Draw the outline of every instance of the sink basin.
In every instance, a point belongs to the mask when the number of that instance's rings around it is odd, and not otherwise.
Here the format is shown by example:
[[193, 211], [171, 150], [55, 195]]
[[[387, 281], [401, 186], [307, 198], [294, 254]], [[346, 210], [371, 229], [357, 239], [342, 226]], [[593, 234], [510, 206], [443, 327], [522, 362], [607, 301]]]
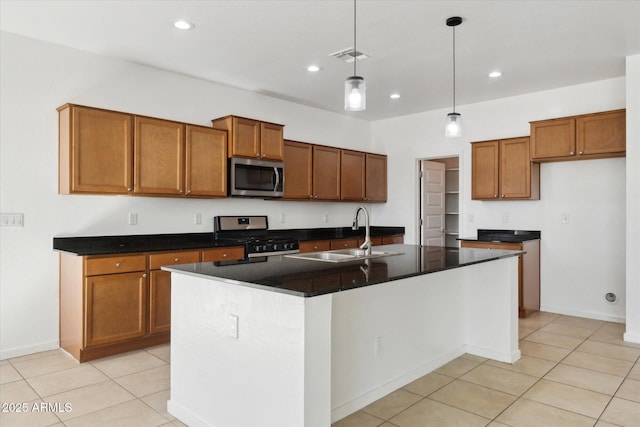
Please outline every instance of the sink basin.
[[369, 255], [365, 250], [359, 249], [341, 249], [339, 250], [327, 251], [306, 253], [285, 255], [285, 257], [308, 260], [311, 260], [336, 263], [366, 259], [377, 258], [402, 254], [401, 252], [381, 251], [372, 251]]

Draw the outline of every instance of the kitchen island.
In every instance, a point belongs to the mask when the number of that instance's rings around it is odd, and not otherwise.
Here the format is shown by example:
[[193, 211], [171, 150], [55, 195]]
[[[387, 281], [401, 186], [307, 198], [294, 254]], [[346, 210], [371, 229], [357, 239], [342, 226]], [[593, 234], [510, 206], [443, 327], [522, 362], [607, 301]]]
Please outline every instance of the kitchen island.
[[388, 245], [375, 248], [401, 254], [364, 261], [332, 263], [275, 256], [243, 264], [219, 262], [188, 264], [163, 268], [172, 272], [171, 394], [168, 411], [190, 426], [288, 426], [325, 427], [465, 353], [511, 363], [519, 359], [517, 309], [518, 251]]

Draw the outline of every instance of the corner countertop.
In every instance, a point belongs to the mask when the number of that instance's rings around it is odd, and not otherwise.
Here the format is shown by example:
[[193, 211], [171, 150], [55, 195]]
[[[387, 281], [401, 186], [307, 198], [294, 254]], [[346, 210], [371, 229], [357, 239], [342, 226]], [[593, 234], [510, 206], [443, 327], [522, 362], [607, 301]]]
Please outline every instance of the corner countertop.
[[206, 279], [221, 280], [227, 283], [251, 287], [303, 297], [310, 297], [353, 289], [467, 266], [479, 263], [521, 255], [523, 251], [492, 250], [482, 249], [439, 247], [399, 244], [393, 245], [376, 246], [376, 250], [399, 252], [403, 254], [365, 260], [358, 260], [342, 263], [330, 263], [312, 260], [304, 260], [280, 256], [273, 256], [254, 259], [249, 262], [206, 262], [162, 267], [167, 271], [200, 277]]
[[499, 242], [516, 243], [521, 243], [525, 241], [541, 239], [541, 231], [523, 230], [507, 230], [485, 229], [478, 229], [477, 233], [477, 237], [461, 238], [457, 240], [466, 241]]
[[[199, 249], [229, 246], [238, 246], [234, 243], [214, 241], [212, 232], [205, 233], [152, 234], [144, 235], [89, 236], [53, 237], [53, 250], [81, 256], [103, 255], [129, 253]], [[337, 239], [355, 237], [364, 237], [364, 226], [355, 232], [351, 227], [337, 227], [331, 228], [293, 229], [269, 230], [268, 235], [293, 238], [300, 241]], [[384, 236], [405, 234], [405, 227], [383, 226], [370, 226], [371, 236]]]

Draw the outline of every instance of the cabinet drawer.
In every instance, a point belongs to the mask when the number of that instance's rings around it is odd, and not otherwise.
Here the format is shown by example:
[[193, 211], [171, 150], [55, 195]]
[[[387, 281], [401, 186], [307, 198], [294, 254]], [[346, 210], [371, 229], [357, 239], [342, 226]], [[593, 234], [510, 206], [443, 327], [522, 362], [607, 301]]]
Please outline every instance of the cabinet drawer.
[[402, 235], [395, 235], [391, 236], [383, 236], [382, 239], [382, 243], [383, 245], [392, 244], [400, 244], [404, 243], [404, 236]]
[[461, 247], [466, 248], [496, 249], [503, 250], [522, 250], [523, 246], [521, 243], [497, 242], [470, 241], [469, 241], [461, 241]]
[[146, 255], [130, 255], [128, 256], [115, 256], [95, 258], [87, 258], [85, 264], [85, 275], [89, 276], [107, 274], [123, 273], [127, 272], [142, 271], [146, 270]]
[[357, 248], [358, 246], [358, 240], [359, 239], [356, 238], [352, 239], [347, 239], [331, 240], [330, 246], [331, 250], [343, 249], [348, 248]]
[[231, 246], [229, 247], [225, 247], [210, 249], [203, 250], [203, 254], [202, 259], [203, 262], [216, 261], [231, 260], [235, 260], [244, 258], [244, 247], [240, 246]]
[[325, 251], [330, 250], [330, 240], [319, 240], [317, 241], [305, 241], [299, 242], [299, 249], [301, 253], [310, 252]]
[[149, 256], [149, 270], [155, 270], [159, 269], [165, 265], [172, 265], [181, 264], [196, 263], [200, 261], [200, 253], [197, 249], [196, 251], [173, 252], [169, 253], [151, 254]]

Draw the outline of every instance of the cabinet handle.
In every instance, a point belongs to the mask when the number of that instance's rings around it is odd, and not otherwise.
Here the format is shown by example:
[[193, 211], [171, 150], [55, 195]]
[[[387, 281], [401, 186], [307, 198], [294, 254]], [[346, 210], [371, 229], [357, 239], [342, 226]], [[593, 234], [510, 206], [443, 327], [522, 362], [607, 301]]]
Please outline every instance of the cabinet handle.
[[316, 250], [319, 248], [316, 246], [314, 246], [313, 249]]
[[174, 262], [178, 262], [179, 260], [179, 259], [177, 256], [174, 260]]
[[572, 151], [568, 154], [572, 155], [576, 154]]
[[223, 256], [223, 258], [225, 258], [229, 255], [225, 253], [221, 256]]
[[147, 276], [147, 274], [145, 273], [141, 276], [144, 278], [148, 277]]
[[498, 197], [497, 194], [493, 194], [495, 195], [492, 197], [497, 198]]
[[501, 198], [505, 198], [505, 195], [503, 194], [502, 193]]
[[120, 262], [116, 262], [115, 267], [118, 268], [122, 265], [121, 264]]
[[126, 191], [131, 192], [132, 190], [132, 188], [130, 187], [126, 189], [128, 190]]
[[580, 151], [579, 154], [582, 155], [583, 153], [583, 151]]

